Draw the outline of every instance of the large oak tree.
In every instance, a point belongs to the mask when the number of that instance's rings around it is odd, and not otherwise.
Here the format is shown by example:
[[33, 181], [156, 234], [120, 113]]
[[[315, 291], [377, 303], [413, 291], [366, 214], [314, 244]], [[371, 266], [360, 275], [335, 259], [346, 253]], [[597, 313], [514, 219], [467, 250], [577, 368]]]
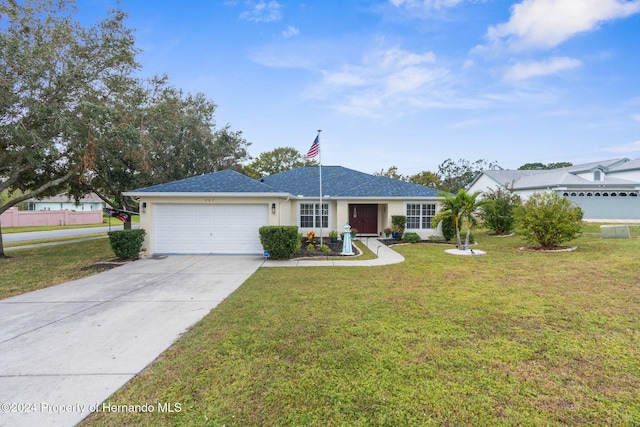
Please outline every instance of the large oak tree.
[[[71, 131], [83, 115], [79, 113], [88, 100], [97, 98], [97, 93], [103, 92], [109, 80], [130, 74], [136, 67], [134, 40], [131, 30], [124, 26], [125, 13], [118, 10], [111, 11], [105, 19], [90, 27], [84, 27], [73, 19], [74, 4], [67, 0], [0, 0], [0, 192], [7, 190], [11, 196], [0, 207], [0, 213], [29, 198], [54, 194], [73, 176], [79, 173], [85, 141], [77, 138]], [[0, 257], [4, 255], [0, 229]]]

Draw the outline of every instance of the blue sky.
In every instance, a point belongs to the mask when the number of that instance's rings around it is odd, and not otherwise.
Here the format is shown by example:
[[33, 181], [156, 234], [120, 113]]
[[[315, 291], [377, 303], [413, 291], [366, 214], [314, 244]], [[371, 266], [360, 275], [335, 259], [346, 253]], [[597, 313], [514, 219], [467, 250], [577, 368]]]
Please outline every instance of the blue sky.
[[[396, 166], [403, 175], [433, 170], [447, 158], [496, 161], [504, 168], [514, 169], [525, 163], [569, 161], [575, 164], [620, 157], [640, 158], [640, 0], [332, 0], [297, 2], [281, 0], [169, 1], [120, 0], [120, 6], [130, 14], [128, 26], [135, 29], [144, 76], [167, 73], [172, 84], [189, 92], [203, 92], [218, 105], [216, 119], [218, 128], [229, 123], [234, 130], [243, 130], [253, 157], [278, 147], [292, 146], [304, 154], [321, 128], [322, 164], [339, 165], [370, 173]], [[80, 19], [88, 21], [104, 18], [107, 8], [117, 6], [116, 0], [78, 0]]]

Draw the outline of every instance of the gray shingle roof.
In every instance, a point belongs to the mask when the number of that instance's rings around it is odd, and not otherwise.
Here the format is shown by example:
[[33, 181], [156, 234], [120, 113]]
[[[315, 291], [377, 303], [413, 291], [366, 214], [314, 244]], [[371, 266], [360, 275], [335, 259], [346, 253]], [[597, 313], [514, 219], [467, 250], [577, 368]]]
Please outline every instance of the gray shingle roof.
[[[267, 194], [286, 193], [294, 196], [313, 197], [319, 197], [319, 170], [317, 166], [301, 168], [272, 175], [259, 180], [254, 179], [232, 170], [226, 170], [135, 190], [125, 193], [129, 195], [137, 195], [143, 193], [261, 193]], [[391, 197], [437, 197], [438, 190], [385, 177], [375, 176], [339, 166], [322, 166], [322, 174], [323, 196], [328, 195], [334, 197], [374, 197], [378, 198]]]
[[[322, 166], [322, 185], [323, 195], [334, 197], [437, 197], [438, 190], [386, 177], [376, 176], [339, 166]], [[319, 197], [319, 166], [309, 166], [280, 173], [263, 178], [265, 184], [296, 196]]]
[[279, 191], [259, 181], [233, 170], [224, 170], [217, 172], [193, 177], [167, 183], [134, 190], [127, 193], [278, 193]]

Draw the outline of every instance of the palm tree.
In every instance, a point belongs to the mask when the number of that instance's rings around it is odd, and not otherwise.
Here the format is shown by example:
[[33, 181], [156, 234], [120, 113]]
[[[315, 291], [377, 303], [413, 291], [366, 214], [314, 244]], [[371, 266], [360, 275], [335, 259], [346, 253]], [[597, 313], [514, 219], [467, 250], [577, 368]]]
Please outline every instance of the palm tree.
[[471, 227], [477, 223], [474, 213], [482, 202], [477, 199], [481, 192], [477, 192], [470, 194], [465, 189], [460, 189], [455, 196], [450, 193], [440, 192], [438, 195], [444, 199], [441, 204], [440, 210], [435, 215], [432, 220], [433, 227], [437, 227], [440, 222], [446, 218], [451, 218], [456, 230], [457, 244], [459, 251], [463, 248], [460, 235], [460, 229], [463, 221], [467, 222], [467, 230], [464, 247], [468, 247], [469, 243]]

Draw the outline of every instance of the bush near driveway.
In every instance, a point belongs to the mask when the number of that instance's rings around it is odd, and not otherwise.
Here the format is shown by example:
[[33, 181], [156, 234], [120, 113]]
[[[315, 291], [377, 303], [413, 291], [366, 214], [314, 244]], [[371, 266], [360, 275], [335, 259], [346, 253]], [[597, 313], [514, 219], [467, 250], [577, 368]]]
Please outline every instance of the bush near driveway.
[[123, 230], [111, 231], [107, 233], [109, 238], [112, 249], [116, 256], [121, 259], [137, 259], [144, 243], [145, 229], [131, 229], [129, 230]]
[[298, 231], [298, 227], [294, 226], [264, 226], [259, 229], [260, 240], [264, 250], [268, 252], [271, 259], [286, 259], [291, 258], [297, 253], [301, 246], [301, 242]]
[[598, 226], [585, 226], [578, 252], [549, 254], [521, 252], [519, 237], [492, 238], [480, 230], [475, 232], [489, 257], [452, 257], [445, 254], [441, 245], [413, 244], [394, 247], [407, 259], [404, 263], [380, 267], [302, 268], [262, 268], [135, 379], [110, 398], [110, 403], [123, 405], [135, 402], [181, 402], [182, 413], [94, 413], [85, 425], [217, 425], [240, 426], [285, 425], [394, 425], [573, 426], [640, 425], [640, 295], [638, 291], [637, 257], [638, 231], [631, 240], [600, 240]]

